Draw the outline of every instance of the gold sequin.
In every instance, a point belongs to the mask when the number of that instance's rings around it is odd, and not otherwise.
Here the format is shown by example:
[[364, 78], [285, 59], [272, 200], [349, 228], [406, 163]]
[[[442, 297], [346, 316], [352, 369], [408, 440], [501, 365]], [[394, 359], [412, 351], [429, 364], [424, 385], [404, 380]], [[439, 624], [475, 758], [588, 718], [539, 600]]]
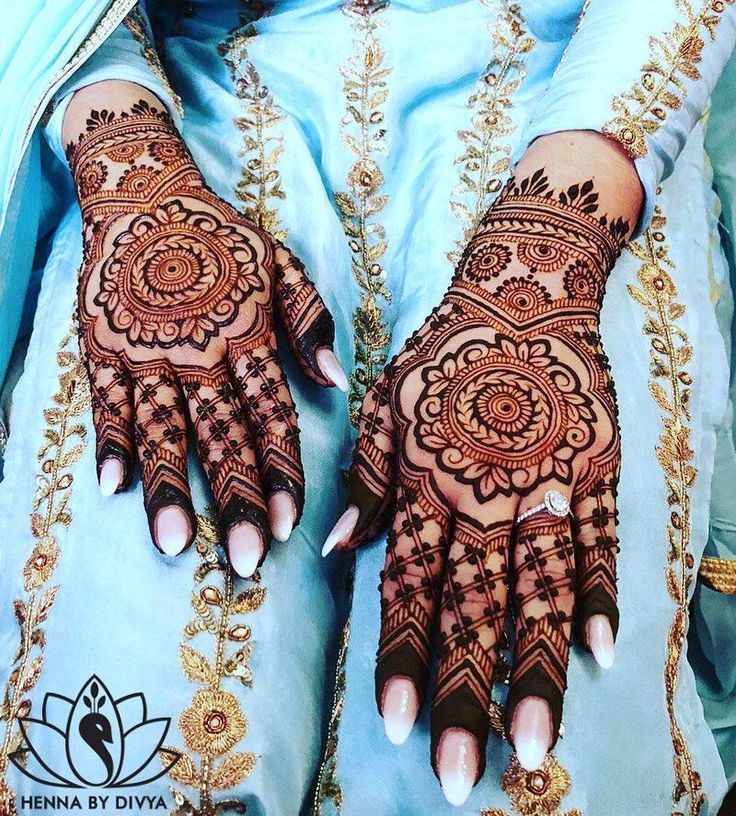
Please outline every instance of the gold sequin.
[[692, 464], [690, 401], [692, 378], [687, 369], [694, 350], [679, 322], [687, 309], [678, 299], [678, 291], [671, 273], [675, 268], [667, 247], [665, 233], [666, 219], [657, 207], [652, 222], [643, 240], [630, 243], [629, 250], [642, 263], [638, 275], [639, 286], [628, 285], [629, 294], [647, 311], [643, 332], [651, 338], [649, 391], [662, 414], [662, 433], [655, 451], [665, 480], [670, 516], [667, 528], [668, 564], [665, 570], [666, 587], [675, 607], [674, 616], [668, 632], [664, 679], [667, 712], [672, 741], [675, 782], [673, 793], [674, 816], [686, 813], [690, 816], [698, 816], [705, 800], [700, 775], [693, 767], [691, 753], [677, 717], [675, 698], [684, 651], [689, 612], [688, 607], [689, 593], [694, 577], [694, 559], [691, 547], [691, 492], [699, 472]]
[[707, 36], [712, 43], [726, 5], [732, 4], [735, 0], [706, 0], [698, 12], [691, 0], [676, 0], [678, 19], [670, 31], [650, 38], [650, 55], [641, 69], [640, 78], [626, 91], [612, 100], [613, 118], [604, 125], [603, 132], [620, 143], [632, 158], [641, 158], [647, 155], [648, 149], [645, 137], [656, 133], [666, 119], [669, 111], [680, 110], [687, 93], [686, 80], [700, 79], [699, 65]]
[[86, 446], [87, 431], [81, 420], [91, 406], [88, 378], [77, 347], [75, 321], [70, 331], [63, 339], [57, 352], [58, 387], [43, 415], [45, 423], [44, 439], [37, 456], [39, 466], [30, 517], [30, 533], [34, 540], [34, 546], [23, 568], [25, 597], [16, 599], [13, 604], [19, 631], [20, 643], [13, 663], [0, 712], [0, 720], [5, 721], [5, 731], [0, 751], [0, 813], [15, 816], [15, 794], [7, 782], [8, 756], [21, 746], [22, 738], [17, 719], [30, 713], [31, 704], [26, 695], [34, 688], [42, 672], [45, 642], [43, 626], [55, 603], [59, 586], [48, 586], [62, 554], [56, 538], [57, 529], [70, 526], [72, 518], [70, 507], [74, 469]]

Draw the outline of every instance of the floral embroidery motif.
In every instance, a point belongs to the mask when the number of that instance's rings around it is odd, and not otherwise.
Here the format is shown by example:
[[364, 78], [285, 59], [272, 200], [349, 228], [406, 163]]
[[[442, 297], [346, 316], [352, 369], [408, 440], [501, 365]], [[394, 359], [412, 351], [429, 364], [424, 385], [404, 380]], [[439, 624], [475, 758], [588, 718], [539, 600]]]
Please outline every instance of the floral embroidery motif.
[[139, 44], [141, 52], [154, 76], [159, 80], [171, 99], [179, 115], [184, 115], [181, 99], [174, 91], [166, 74], [157, 51], [150, 40], [147, 24], [140, 10], [136, 5], [128, 14], [122, 22]]
[[472, 111], [469, 129], [460, 130], [457, 135], [463, 145], [463, 151], [454, 162], [461, 168], [459, 184], [454, 190], [450, 206], [453, 213], [463, 224], [463, 234], [447, 257], [456, 266], [465, 248], [475, 232], [493, 197], [501, 190], [510, 170], [511, 145], [508, 140], [517, 128], [511, 116], [514, 95], [520, 86], [526, 74], [524, 58], [532, 49], [536, 41], [527, 32], [518, 4], [509, 5], [504, 1], [494, 20], [489, 26], [492, 39], [491, 60], [476, 89], [466, 102]]
[[[267, 596], [256, 573], [246, 589], [236, 594], [234, 578], [224, 559], [218, 529], [209, 517], [198, 515], [198, 534], [194, 544], [200, 560], [194, 572], [195, 587], [191, 597], [195, 616], [186, 626], [180, 652], [182, 670], [188, 680], [201, 686], [194, 694], [191, 704], [181, 713], [178, 724], [186, 749], [168, 773], [174, 782], [198, 791], [199, 803], [195, 803], [179, 790], [172, 788], [175, 806], [171, 816], [213, 816], [226, 812], [245, 813], [245, 805], [235, 800], [213, 800], [213, 792], [235, 788], [245, 780], [256, 764], [257, 756], [253, 753], [233, 750], [247, 734], [248, 724], [237, 696], [221, 687], [223, 679], [239, 680], [248, 689], [252, 684], [252, 674], [249, 664], [252, 647], [250, 627], [239, 618], [257, 612]], [[209, 658], [188, 643], [204, 633], [214, 638], [213, 659]], [[163, 765], [170, 763], [170, 752], [178, 750], [167, 746], [159, 753]]]
[[235, 125], [242, 134], [242, 145], [238, 154], [243, 158], [240, 178], [235, 190], [243, 206], [243, 214], [279, 240], [285, 241], [288, 233], [280, 224], [274, 203], [286, 197], [281, 186], [279, 163], [284, 150], [284, 138], [280, 126], [286, 117], [275, 103], [272, 94], [262, 82], [256, 68], [248, 56], [248, 49], [256, 34], [252, 23], [265, 12], [264, 4], [258, 0], [250, 0], [241, 16], [241, 25], [229, 34], [218, 50], [230, 72], [236, 94], [243, 104], [242, 114], [235, 119]]
[[719, 558], [706, 556], [702, 558], [697, 576], [704, 585], [718, 592], [730, 595], [736, 595], [736, 560]]
[[22, 738], [17, 722], [18, 718], [28, 716], [31, 710], [31, 702], [27, 696], [37, 683], [43, 668], [45, 640], [43, 624], [47, 619], [55, 602], [59, 586], [48, 586], [62, 554], [56, 538], [56, 529], [70, 526], [72, 518], [69, 507], [74, 469], [86, 445], [87, 431], [81, 420], [91, 406], [88, 379], [80, 356], [76, 348], [76, 320], [70, 331], [62, 340], [57, 355], [58, 373], [58, 389], [52, 398], [54, 404], [42, 411], [45, 422], [44, 441], [38, 452], [40, 471], [36, 478], [37, 489], [33, 496], [30, 523], [34, 546], [23, 568], [25, 597], [14, 600], [15, 615], [19, 628], [20, 640], [0, 709], [0, 718], [6, 725], [0, 753], [0, 812], [6, 816], [15, 816], [15, 793], [9, 786], [6, 778], [10, 754], [19, 748]]
[[341, 785], [337, 775], [337, 756], [338, 734], [344, 702], [344, 697], [346, 686], [346, 674], [345, 669], [347, 657], [347, 651], [350, 635], [350, 621], [348, 620], [343, 629], [341, 638], [336, 670], [333, 701], [333, 705], [328, 725], [327, 736], [323, 760], [318, 777], [315, 798], [312, 811], [312, 816], [322, 816], [322, 804], [329, 800], [333, 801], [337, 814], [341, 812], [343, 801], [343, 794]]
[[[563, 811], [559, 808], [563, 799], [570, 792], [571, 786], [569, 774], [552, 753], [548, 755], [539, 769], [530, 773], [521, 767], [514, 753], [501, 780], [501, 787], [509, 797], [514, 811], [521, 816], [583, 816], [582, 811], [575, 809]], [[507, 812], [497, 809], [482, 809], [479, 816], [508, 816]]]
[[675, 699], [689, 618], [689, 593], [694, 577], [694, 559], [691, 548], [691, 493], [698, 471], [692, 464], [694, 453], [690, 443], [690, 400], [692, 379], [686, 367], [694, 355], [687, 335], [676, 323], [686, 313], [686, 307], [677, 300], [678, 292], [669, 270], [674, 268], [665, 240], [666, 219], [658, 208], [643, 240], [630, 243], [629, 249], [642, 264], [638, 274], [639, 286], [628, 285], [629, 294], [648, 311], [643, 331], [651, 337], [651, 378], [648, 389], [662, 413], [663, 429], [656, 452], [665, 480], [670, 511], [670, 521], [667, 528], [668, 562], [665, 572], [667, 590], [677, 608], [668, 633], [668, 650], [664, 670], [666, 705], [672, 741], [675, 784], [673, 792], [674, 816], [698, 816], [705, 801], [700, 775], [693, 767], [691, 754], [677, 717]]
[[382, 370], [387, 360], [386, 350], [391, 338], [383, 316], [383, 305], [392, 301], [381, 260], [387, 251], [385, 229], [376, 218], [387, 205], [387, 196], [380, 192], [384, 181], [383, 174], [374, 156], [387, 153], [383, 106], [388, 98], [387, 79], [392, 69], [385, 66], [385, 55], [379, 40], [380, 13], [388, 4], [371, 0], [350, 0], [341, 9], [349, 19], [355, 36], [354, 51], [341, 71], [345, 98], [345, 115], [342, 120], [342, 138], [348, 148], [356, 157], [347, 175], [348, 192], [335, 192], [334, 196], [350, 248], [352, 272], [360, 288], [360, 302], [353, 316], [355, 343], [355, 367], [350, 379], [349, 404], [351, 422], [355, 424], [366, 392]]
[[692, 0], [675, 0], [680, 18], [671, 30], [660, 37], [652, 36], [650, 40], [650, 57], [642, 67], [640, 79], [627, 91], [612, 100], [612, 108], [616, 115], [604, 125], [603, 132], [620, 143], [632, 158], [643, 158], [648, 152], [645, 136], [656, 134], [668, 115], [668, 111], [679, 110], [686, 95], [686, 80], [697, 80], [701, 77], [698, 65], [701, 61], [705, 34], [713, 41], [724, 10], [735, 0], [706, 0], [699, 12], [695, 12]]

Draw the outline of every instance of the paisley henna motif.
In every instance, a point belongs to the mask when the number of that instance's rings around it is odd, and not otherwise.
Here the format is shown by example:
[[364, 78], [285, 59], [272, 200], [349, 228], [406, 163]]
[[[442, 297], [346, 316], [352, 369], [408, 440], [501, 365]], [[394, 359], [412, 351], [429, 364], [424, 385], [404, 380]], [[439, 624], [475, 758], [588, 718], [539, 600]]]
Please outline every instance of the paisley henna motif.
[[257, 526], [266, 546], [270, 539], [265, 501], [273, 490], [288, 490], [300, 515], [304, 491], [296, 412], [276, 351], [273, 312], [276, 308], [303, 371], [320, 384], [328, 385], [316, 364], [316, 349], [333, 346], [333, 321], [298, 260], [274, 238], [250, 222], [209, 190], [168, 115], [143, 99], [126, 111], [91, 111], [85, 131], [66, 149], [83, 214], [84, 258], [79, 287], [80, 343], [91, 379], [98, 464], [113, 456], [123, 463], [125, 478], [121, 490], [131, 479], [135, 457], [139, 462], [152, 535], [156, 513], [164, 506], [179, 505], [189, 517], [192, 537], [196, 528], [186, 474], [187, 434], [192, 429], [225, 529], [245, 521]]
[[[585, 644], [585, 622], [594, 612], [608, 614], [615, 632], [617, 626], [615, 560], [617, 551], [615, 498], [620, 462], [620, 447], [614, 388], [599, 336], [599, 317], [606, 279], [629, 231], [627, 222], [598, 213], [598, 196], [590, 180], [554, 191], [541, 169], [525, 180], [510, 182], [480, 223], [463, 256], [446, 297], [388, 367], [364, 401], [347, 500], [361, 509], [352, 544], [362, 543], [376, 533], [395, 495], [396, 509], [381, 580], [382, 622], [375, 691], [380, 709], [385, 682], [396, 674], [413, 679], [421, 696], [427, 684], [435, 617], [439, 616], [439, 663], [432, 717], [433, 763], [439, 738], [446, 728], [461, 727], [476, 735], [484, 758], [493, 675], [508, 609], [515, 620], [516, 646], [507, 710], [507, 734], [516, 704], [527, 695], [539, 695], [551, 704], [555, 734], [560, 724], [573, 617]], [[542, 502], [547, 490], [560, 491], [572, 501], [574, 520], [535, 514], [516, 526], [519, 513]]]

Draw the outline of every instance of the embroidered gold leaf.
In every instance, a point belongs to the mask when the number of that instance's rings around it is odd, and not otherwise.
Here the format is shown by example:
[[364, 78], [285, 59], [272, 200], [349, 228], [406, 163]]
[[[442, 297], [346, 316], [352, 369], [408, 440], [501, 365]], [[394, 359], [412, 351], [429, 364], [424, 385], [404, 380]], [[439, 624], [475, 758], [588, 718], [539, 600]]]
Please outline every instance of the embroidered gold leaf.
[[219, 790], [232, 788], [241, 783], [249, 775], [256, 763], [257, 759], [256, 755], [251, 753], [239, 752], [226, 757], [213, 772], [209, 782], [213, 790]]
[[232, 606], [232, 614], [245, 614], [253, 612], [259, 609], [262, 605], [266, 596], [266, 588], [259, 586], [255, 586], [240, 593], [235, 599]]
[[697, 12], [693, 0], [676, 0], [678, 19], [671, 30], [660, 37], [650, 37], [650, 57], [641, 68], [640, 77], [629, 89], [612, 101], [612, 110], [616, 115], [603, 126], [603, 132], [620, 143], [632, 158], [641, 158], [647, 155], [646, 135], [653, 135], [658, 131], [670, 110], [680, 110], [687, 89], [683, 79], [694, 81], [700, 78], [699, 66], [705, 44], [700, 32], [706, 32], [710, 41], [715, 39], [717, 27], [726, 8], [734, 0], [705, 0]]
[[[200, 783], [200, 776], [195, 765], [194, 761], [190, 755], [186, 753], [176, 752], [181, 753], [180, 757], [174, 765], [168, 771], [170, 777], [181, 784], [194, 788], [198, 787]], [[172, 757], [171, 753], [177, 749], [164, 747], [159, 753], [159, 757], [163, 767], [169, 767]]]
[[208, 660], [200, 653], [191, 647], [185, 644], [180, 644], [180, 657], [183, 671], [187, 678], [192, 682], [196, 683], [209, 684], [215, 682], [216, 676]]
[[384, 305], [390, 301], [390, 293], [385, 282], [385, 271], [380, 262], [388, 250], [384, 229], [376, 219], [387, 204], [387, 197], [379, 192], [385, 180], [374, 155], [386, 152], [386, 131], [382, 107], [388, 99], [387, 78], [392, 70], [384, 65], [385, 56], [379, 37], [381, 3], [364, 7], [342, 6], [350, 21], [354, 36], [353, 52], [345, 65], [341, 66], [345, 111], [341, 124], [341, 137], [348, 150], [356, 157], [347, 174], [348, 192], [337, 191], [334, 196], [351, 253], [351, 270], [360, 290], [360, 302], [353, 315], [355, 354], [348, 398], [351, 421], [356, 424], [363, 397], [386, 363], [386, 349], [390, 340], [383, 315]]
[[40, 655], [33, 660], [23, 676], [18, 686], [21, 694], [30, 691], [35, 685], [42, 671], [43, 665], [43, 655]]
[[[691, 550], [691, 489], [697, 478], [697, 470], [691, 463], [695, 453], [690, 445], [689, 407], [691, 376], [684, 367], [692, 360], [692, 347], [683, 329], [674, 322], [686, 313], [685, 306], [677, 301], [677, 289], [670, 272], [674, 267], [665, 242], [666, 218], [657, 207], [652, 222], [643, 241], [630, 243], [630, 252], [643, 263], [638, 274], [648, 303], [634, 296], [649, 312], [644, 328], [651, 327], [657, 334], [652, 338], [650, 391], [662, 413], [662, 432], [655, 452], [663, 472], [670, 512], [667, 534], [667, 566], [665, 570], [665, 582], [668, 594], [676, 607], [668, 633], [668, 650], [664, 668], [667, 712], [673, 749], [674, 784], [673, 803], [685, 805], [688, 816], [699, 816], [704, 801], [700, 776], [693, 766], [691, 754], [678, 720], [675, 704], [675, 692], [679, 679], [688, 619], [689, 594], [692, 586], [695, 560]], [[699, 52], [700, 44], [682, 41], [684, 52], [690, 57]], [[673, 816], [685, 812], [679, 807], [673, 810]]]
[[30, 625], [32, 629], [44, 621], [45, 621], [55, 601], [60, 587], [56, 585], [45, 591], [41, 596], [35, 608], [33, 618]]

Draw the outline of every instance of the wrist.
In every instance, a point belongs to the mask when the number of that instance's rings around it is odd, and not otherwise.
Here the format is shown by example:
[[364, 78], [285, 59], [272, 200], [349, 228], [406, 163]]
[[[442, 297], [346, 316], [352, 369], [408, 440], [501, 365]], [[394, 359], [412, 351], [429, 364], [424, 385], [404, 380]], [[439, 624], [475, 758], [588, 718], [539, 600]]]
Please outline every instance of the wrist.
[[629, 226], [622, 216], [612, 217], [600, 209], [598, 192], [592, 180], [578, 181], [563, 189], [552, 189], [544, 169], [538, 168], [528, 177], [520, 180], [512, 179], [487, 213], [466, 250], [456, 276], [456, 282], [486, 298], [514, 298], [508, 305], [523, 308], [527, 299], [537, 301], [534, 308], [566, 308], [572, 301], [577, 308], [600, 310], [607, 278], [629, 234]]
[[153, 205], [164, 190], [170, 190], [174, 180], [178, 187], [203, 186], [204, 181], [169, 114], [156, 98], [146, 92], [145, 97], [114, 108], [88, 108], [84, 128], [66, 148], [66, 154], [84, 214], [91, 210], [98, 215], [109, 214], [110, 208], [126, 210]]

